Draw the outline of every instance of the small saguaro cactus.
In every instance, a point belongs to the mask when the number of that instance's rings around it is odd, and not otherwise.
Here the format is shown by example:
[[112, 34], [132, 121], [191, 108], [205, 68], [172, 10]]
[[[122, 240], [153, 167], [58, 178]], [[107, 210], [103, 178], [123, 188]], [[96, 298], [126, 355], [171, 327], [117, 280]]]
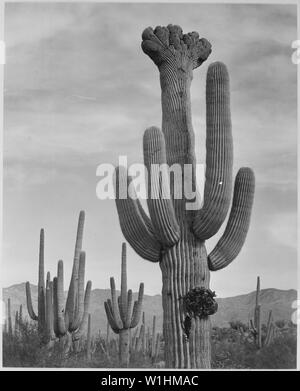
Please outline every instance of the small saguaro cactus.
[[89, 314], [88, 317], [87, 333], [86, 348], [86, 357], [89, 362], [90, 362], [92, 353], [91, 354], [92, 348], [92, 344], [91, 327], [91, 314]]
[[[220, 62], [209, 64], [206, 81], [206, 163], [204, 197], [201, 209], [196, 189], [196, 161], [194, 149], [195, 143], [192, 124], [190, 90], [194, 69], [200, 66], [208, 57], [211, 52], [211, 44], [204, 38], [199, 39], [199, 34], [195, 32], [184, 34], [179, 26], [169, 25], [166, 27], [146, 28], [142, 35], [142, 49], [152, 60], [158, 68], [160, 76], [162, 113], [162, 131], [156, 127], [150, 127], [145, 131], [143, 141], [144, 162], [148, 173], [148, 193], [147, 202], [150, 218], [144, 210], [136, 195], [125, 167], [116, 168], [116, 203], [121, 229], [126, 239], [138, 254], [146, 260], [159, 263], [162, 273], [163, 330], [165, 343], [165, 353], [166, 367], [181, 368], [210, 368], [211, 355], [210, 338], [210, 316], [217, 308], [209, 287], [210, 271], [217, 271], [229, 265], [238, 255], [244, 243], [249, 226], [254, 193], [254, 174], [250, 168], [241, 168], [236, 175], [231, 210], [225, 231], [210, 254], [206, 252], [205, 241], [217, 233], [225, 220], [229, 209], [232, 193], [233, 144], [231, 128], [229, 89], [229, 76], [226, 66]], [[182, 305], [187, 295], [199, 304], [199, 309], [194, 310]], [[188, 337], [183, 325], [189, 323]], [[206, 309], [202, 314], [201, 308]]]
[[45, 332], [46, 314], [46, 298], [44, 268], [44, 244], [45, 240], [44, 229], [40, 230], [39, 254], [38, 277], [38, 310], [36, 314], [33, 308], [30, 284], [27, 280], [26, 285], [26, 292], [27, 308], [30, 318], [35, 321], [38, 321], [38, 330], [40, 335], [43, 336]]
[[264, 346], [269, 345], [272, 340], [274, 332], [274, 326], [272, 318], [272, 311], [269, 312], [268, 320], [264, 337], [263, 338], [262, 331], [262, 323], [261, 306], [259, 302], [260, 290], [260, 278], [258, 275], [257, 280], [256, 297], [255, 301], [254, 316], [254, 320], [250, 319], [250, 328], [254, 337], [255, 344], [259, 350]]
[[138, 296], [138, 300], [133, 303], [132, 289], [127, 291], [127, 280], [126, 257], [126, 245], [124, 242], [122, 246], [121, 281], [121, 295], [117, 298], [115, 283], [114, 277], [110, 277], [111, 295], [111, 301], [109, 298], [104, 304], [107, 318], [112, 329], [115, 333], [119, 335], [119, 360], [121, 367], [127, 367], [129, 363], [130, 334], [129, 330], [136, 327], [138, 324], [141, 316], [144, 290], [144, 284], [140, 283]]
[[7, 303], [7, 316], [8, 332], [9, 336], [12, 336], [13, 334], [12, 320], [11, 311], [11, 302], [10, 298], [8, 298]]

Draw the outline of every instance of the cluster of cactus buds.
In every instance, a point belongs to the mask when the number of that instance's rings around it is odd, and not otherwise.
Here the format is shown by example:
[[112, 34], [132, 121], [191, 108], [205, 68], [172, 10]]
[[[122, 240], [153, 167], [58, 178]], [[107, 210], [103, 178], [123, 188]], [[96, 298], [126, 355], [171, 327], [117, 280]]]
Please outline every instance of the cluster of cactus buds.
[[88, 317], [91, 288], [91, 281], [87, 282], [86, 288], [84, 291], [85, 265], [85, 252], [82, 251], [82, 243], [85, 214], [82, 210], [79, 215], [74, 257], [72, 273], [66, 304], [64, 294], [64, 284], [63, 261], [58, 261], [57, 274], [52, 281], [49, 271], [47, 274], [46, 285], [44, 279], [44, 229], [41, 230], [40, 235], [39, 268], [38, 291], [38, 312], [36, 314], [33, 308], [31, 295], [30, 282], [26, 283], [27, 310], [32, 320], [38, 321], [38, 329], [43, 341], [51, 345], [57, 338], [62, 339], [66, 337], [67, 341], [66, 348], [68, 351], [73, 342], [76, 348], [76, 342], [84, 335], [88, 322]]
[[124, 242], [122, 246], [121, 281], [121, 295], [117, 298], [115, 283], [114, 277], [110, 277], [111, 295], [111, 299], [108, 299], [104, 304], [108, 321], [113, 331], [119, 335], [119, 360], [122, 367], [128, 366], [129, 362], [130, 334], [130, 330], [137, 326], [141, 316], [144, 290], [144, 285], [142, 282], [139, 288], [138, 299], [133, 303], [133, 297], [132, 290], [127, 290], [127, 279], [126, 256], [126, 245]]

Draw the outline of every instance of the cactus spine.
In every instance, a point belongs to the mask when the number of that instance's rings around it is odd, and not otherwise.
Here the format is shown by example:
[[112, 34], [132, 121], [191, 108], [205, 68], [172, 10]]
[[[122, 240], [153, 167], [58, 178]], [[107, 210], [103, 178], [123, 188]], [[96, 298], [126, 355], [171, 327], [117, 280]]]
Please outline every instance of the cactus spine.
[[[229, 210], [232, 190], [233, 144], [232, 140], [229, 97], [229, 76], [225, 65], [219, 62], [211, 64], [208, 69], [206, 83], [207, 126], [206, 141], [206, 166], [203, 208], [191, 208], [189, 204], [193, 200], [197, 206], [197, 196], [190, 193], [196, 189], [195, 169], [194, 134], [192, 126], [190, 88], [194, 69], [203, 63], [211, 53], [211, 46], [205, 38], [199, 39], [198, 33], [183, 34], [179, 26], [170, 25], [166, 27], [146, 28], [142, 35], [142, 49], [158, 67], [160, 75], [162, 110], [162, 130], [152, 127], [146, 130], [144, 136], [144, 162], [149, 176], [147, 201], [150, 217], [144, 211], [131, 185], [126, 198], [121, 193], [127, 184], [132, 182], [124, 167], [118, 167], [116, 171], [116, 203], [121, 229], [128, 242], [141, 257], [152, 262], [159, 262], [163, 281], [162, 296], [164, 317], [163, 322], [166, 367], [183, 368], [210, 368], [210, 316], [192, 316], [188, 339], [182, 325], [187, 315], [180, 304], [180, 300], [196, 288], [209, 289], [210, 272], [224, 268], [234, 260], [242, 248], [249, 226], [254, 193], [254, 174], [250, 168], [241, 168], [236, 175], [231, 210], [224, 233], [210, 254], [206, 254], [205, 241], [217, 233], [224, 221]], [[178, 197], [177, 190], [182, 181], [185, 168], [191, 173], [189, 179], [184, 178], [190, 194]], [[174, 164], [181, 168], [181, 176], [167, 176], [166, 171], [156, 168], [167, 166], [172, 169]]]
[[117, 298], [115, 285], [115, 281], [113, 277], [110, 278], [111, 294], [111, 301], [109, 298], [104, 304], [106, 313], [109, 324], [114, 332], [119, 335], [119, 361], [121, 367], [127, 367], [129, 363], [130, 334], [129, 330], [137, 326], [141, 316], [143, 297], [144, 289], [144, 285], [142, 282], [139, 288], [138, 299], [133, 303], [132, 291], [127, 289], [127, 279], [126, 256], [126, 245], [124, 242], [122, 246], [121, 281], [121, 295]]

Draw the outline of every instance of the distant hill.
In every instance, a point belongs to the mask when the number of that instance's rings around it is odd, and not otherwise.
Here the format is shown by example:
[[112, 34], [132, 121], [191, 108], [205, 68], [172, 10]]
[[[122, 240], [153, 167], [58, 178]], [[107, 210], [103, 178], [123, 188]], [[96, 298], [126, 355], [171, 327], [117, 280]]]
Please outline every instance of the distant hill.
[[[253, 317], [253, 312], [255, 300], [255, 291], [250, 293], [226, 298], [221, 298], [217, 299], [219, 306], [217, 313], [211, 317], [213, 325], [221, 327], [226, 327], [230, 321], [237, 320], [247, 323], [250, 316]], [[265, 323], [269, 310], [272, 309], [275, 320], [283, 319], [287, 321], [291, 320], [291, 316], [294, 309], [292, 309], [292, 303], [297, 297], [297, 293], [295, 289], [287, 290], [282, 290], [271, 288], [261, 290], [260, 299], [262, 310], [262, 319]], [[93, 289], [91, 296], [91, 301], [90, 312], [92, 315], [92, 330], [94, 334], [100, 331], [106, 334], [106, 317], [104, 309], [104, 301], [110, 297], [110, 289]], [[146, 315], [146, 323], [151, 328], [152, 316], [156, 315], [158, 329], [162, 329], [162, 314], [161, 295], [157, 295], [153, 296], [145, 295], [144, 300], [143, 309]], [[27, 316], [25, 288], [25, 283], [11, 286], [3, 289], [3, 300], [6, 302], [9, 297], [11, 299], [12, 313], [18, 310], [20, 304], [23, 304], [23, 314]], [[32, 285], [32, 297], [34, 308], [37, 308], [37, 286]], [[134, 293], [134, 298], [137, 299], [137, 293]]]

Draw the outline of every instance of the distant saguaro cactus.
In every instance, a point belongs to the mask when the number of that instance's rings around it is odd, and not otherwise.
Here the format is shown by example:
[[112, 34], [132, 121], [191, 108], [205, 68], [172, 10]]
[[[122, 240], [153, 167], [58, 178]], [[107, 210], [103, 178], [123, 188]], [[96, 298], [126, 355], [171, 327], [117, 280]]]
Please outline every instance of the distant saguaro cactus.
[[[254, 193], [254, 174], [250, 168], [241, 168], [236, 175], [231, 210], [225, 231], [210, 254], [206, 252], [205, 241], [217, 233], [225, 219], [230, 206], [232, 186], [233, 144], [232, 140], [229, 95], [229, 76], [225, 65], [220, 62], [212, 63], [208, 68], [206, 83], [206, 164], [204, 196], [203, 205], [200, 209], [199, 199], [196, 195], [196, 162], [194, 148], [194, 134], [192, 126], [190, 88], [194, 69], [203, 63], [212, 51], [210, 43], [195, 32], [184, 34], [179, 26], [170, 25], [166, 27], [146, 28], [142, 35], [142, 49], [157, 65], [160, 75], [162, 110], [162, 130], [152, 127], [146, 130], [144, 136], [144, 161], [148, 174], [148, 197], [147, 201], [150, 217], [144, 211], [141, 204], [134, 193], [134, 189], [124, 167], [118, 167], [116, 171], [116, 203], [122, 232], [129, 243], [141, 257], [152, 262], [159, 262], [163, 281], [162, 296], [164, 317], [163, 321], [166, 367], [185, 368], [209, 368], [211, 352], [210, 343], [210, 320], [209, 315], [216, 311], [217, 306], [209, 289], [210, 272], [224, 268], [234, 260], [242, 248], [249, 226]], [[168, 172], [179, 166], [181, 170], [179, 177]], [[129, 182], [127, 198], [123, 196], [123, 189]], [[188, 191], [178, 195], [181, 186]]]
[[31, 319], [38, 321], [38, 329], [45, 342], [50, 342], [57, 338], [68, 337], [68, 348], [70, 348], [72, 342], [78, 341], [86, 330], [88, 319], [88, 312], [91, 289], [91, 281], [88, 281], [85, 292], [84, 288], [85, 262], [85, 253], [81, 251], [82, 247], [83, 232], [85, 216], [84, 210], [79, 215], [75, 246], [72, 274], [67, 297], [66, 306], [64, 296], [63, 267], [63, 261], [58, 261], [58, 267], [57, 276], [51, 282], [50, 273], [47, 273], [46, 284], [44, 278], [44, 229], [40, 231], [39, 269], [38, 288], [38, 314], [35, 313], [32, 303], [31, 291], [29, 282], [26, 283], [27, 308]]
[[32, 320], [38, 321], [38, 330], [41, 336], [45, 333], [46, 323], [46, 298], [45, 283], [44, 260], [44, 246], [45, 240], [44, 229], [40, 230], [39, 254], [38, 277], [38, 310], [36, 314], [33, 308], [30, 284], [27, 280], [26, 285], [26, 290], [27, 308], [29, 315]]
[[257, 279], [256, 298], [255, 302], [254, 315], [254, 319], [250, 321], [250, 326], [254, 339], [256, 345], [259, 350], [264, 346], [266, 346], [270, 344], [273, 338], [274, 334], [274, 329], [275, 327], [272, 318], [272, 310], [269, 311], [268, 321], [266, 327], [266, 333], [263, 339], [262, 332], [262, 323], [261, 306], [259, 302], [260, 292], [260, 278], [258, 275]]
[[140, 283], [138, 298], [133, 305], [133, 299], [132, 290], [127, 290], [127, 280], [126, 257], [126, 245], [124, 242], [122, 246], [121, 281], [121, 295], [117, 298], [115, 283], [114, 277], [110, 277], [111, 295], [111, 301], [109, 298], [104, 304], [107, 318], [112, 329], [116, 334], [119, 334], [119, 359], [121, 367], [127, 367], [129, 363], [129, 359], [130, 335], [129, 330], [137, 326], [141, 316], [144, 290], [144, 284]]
[[[85, 252], [80, 251], [77, 275], [78, 282], [76, 284], [76, 289], [71, 291], [69, 289], [66, 303], [65, 305], [64, 292], [64, 281], [63, 260], [58, 261], [57, 275], [54, 279], [54, 327], [55, 333], [58, 338], [62, 338], [67, 337], [68, 343], [69, 344], [67, 350], [70, 348], [72, 341], [75, 345], [75, 350], [78, 349], [77, 343], [86, 332], [88, 327], [88, 322], [90, 301], [92, 282], [88, 281], [84, 289], [85, 269]], [[71, 316], [70, 313], [70, 308], [68, 308], [68, 299], [72, 295], [76, 295], [76, 306], [71, 308]]]
[[8, 332], [9, 336], [12, 336], [13, 334], [12, 320], [11, 311], [11, 302], [10, 298], [8, 298], [7, 303], [7, 316]]

